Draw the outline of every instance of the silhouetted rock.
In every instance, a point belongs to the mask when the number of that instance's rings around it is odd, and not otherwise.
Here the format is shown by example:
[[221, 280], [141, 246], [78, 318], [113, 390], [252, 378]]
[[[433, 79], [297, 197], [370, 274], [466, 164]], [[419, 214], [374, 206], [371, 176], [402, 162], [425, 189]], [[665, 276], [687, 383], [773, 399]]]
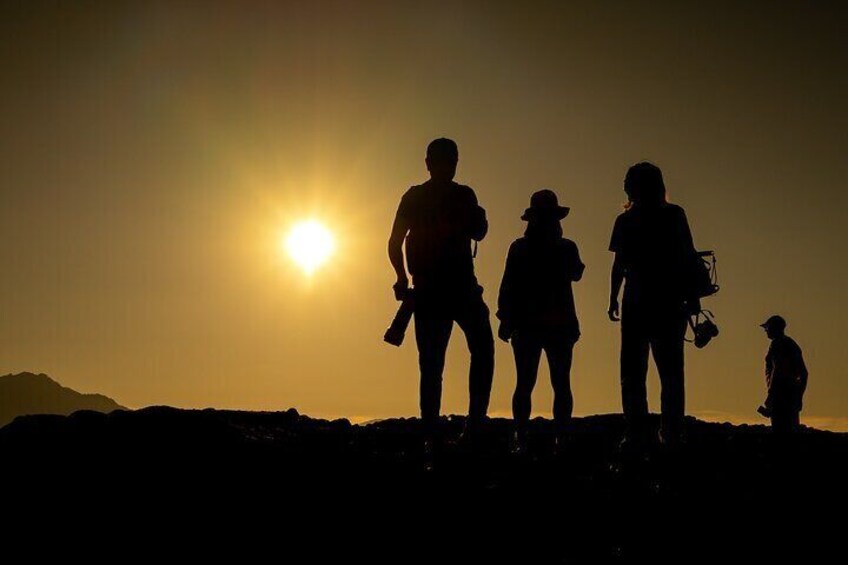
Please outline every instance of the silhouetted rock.
[[[458, 441], [465, 418], [453, 417], [441, 419], [442, 448], [431, 471], [424, 463], [419, 419], [388, 419], [357, 427], [345, 420], [315, 420], [295, 412], [248, 412], [155, 407], [105, 414], [84, 411], [68, 416], [26, 416], [0, 429], [0, 485], [15, 485], [4, 491], [4, 512], [21, 522], [72, 509], [75, 525], [88, 531], [96, 524], [99, 534], [155, 531], [192, 552], [214, 552], [218, 543], [230, 542], [241, 552], [263, 547], [291, 557], [297, 549], [313, 552], [316, 562], [365, 559], [369, 562], [517, 562], [537, 563], [652, 562], [742, 562], [747, 555], [757, 557], [839, 551], [841, 538], [817, 527], [830, 511], [843, 512], [848, 499], [848, 435], [805, 429], [792, 444], [776, 443], [768, 428], [686, 420], [688, 444], [672, 453], [652, 444], [644, 455], [623, 459], [617, 451], [624, 424], [620, 414], [576, 418], [565, 456], [554, 454], [554, 425], [540, 417], [530, 422], [530, 450], [524, 458], [509, 455], [509, 420], [492, 419], [477, 444], [466, 446]], [[200, 532], [201, 539], [183, 535], [187, 529]], [[653, 416], [649, 423], [655, 432], [660, 421]]]
[[108, 397], [98, 394], [83, 394], [62, 386], [46, 375], [25, 372], [0, 376], [0, 427], [6, 425], [18, 416], [44, 414], [68, 415], [79, 410], [88, 410], [106, 413], [124, 408]]

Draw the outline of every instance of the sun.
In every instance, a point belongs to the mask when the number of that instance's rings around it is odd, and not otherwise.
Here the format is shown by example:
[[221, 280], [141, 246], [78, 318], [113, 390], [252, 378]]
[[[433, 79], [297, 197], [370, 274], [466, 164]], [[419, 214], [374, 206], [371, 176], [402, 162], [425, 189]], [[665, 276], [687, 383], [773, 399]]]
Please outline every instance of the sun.
[[307, 275], [311, 275], [329, 260], [335, 250], [335, 242], [332, 234], [329, 229], [317, 220], [310, 219], [301, 221], [293, 225], [285, 239], [285, 248], [291, 258]]

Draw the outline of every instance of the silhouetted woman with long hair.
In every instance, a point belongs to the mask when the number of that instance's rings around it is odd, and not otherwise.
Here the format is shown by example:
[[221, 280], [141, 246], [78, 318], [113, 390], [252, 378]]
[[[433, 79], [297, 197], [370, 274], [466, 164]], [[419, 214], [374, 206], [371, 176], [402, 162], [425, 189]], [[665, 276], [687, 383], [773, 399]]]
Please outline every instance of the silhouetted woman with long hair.
[[517, 379], [513, 400], [513, 411], [515, 426], [513, 450], [520, 453], [526, 449], [527, 427], [531, 413], [531, 397], [536, 381], [542, 351], [546, 353], [554, 392], [553, 414], [556, 427], [558, 449], [562, 448], [573, 408], [570, 378], [573, 348], [580, 334], [572, 290], [572, 282], [581, 280], [584, 268], [576, 244], [563, 236], [561, 221], [569, 212], [569, 208], [559, 206], [555, 192], [542, 190], [532, 194], [531, 205], [521, 218], [528, 222], [524, 237], [515, 240], [510, 248], [500, 289], [497, 315], [500, 320], [498, 335], [503, 341], [511, 341], [516, 365]]
[[[621, 382], [626, 431], [623, 446], [638, 445], [646, 439], [646, 424], [648, 409], [646, 386], [649, 352], [653, 353], [661, 384], [661, 402], [662, 414], [660, 438], [664, 444], [677, 444], [682, 438], [685, 403], [684, 374], [684, 338], [688, 316], [700, 310], [700, 302], [690, 282], [691, 268], [695, 250], [687, 218], [682, 208], [667, 202], [666, 191], [661, 170], [651, 163], [642, 162], [630, 167], [624, 180], [624, 189], [628, 198], [626, 210], [616, 218], [609, 248], [615, 255], [611, 276], [611, 288], [608, 315], [612, 321], [621, 321]], [[620, 318], [618, 297], [622, 285], [626, 280]]]

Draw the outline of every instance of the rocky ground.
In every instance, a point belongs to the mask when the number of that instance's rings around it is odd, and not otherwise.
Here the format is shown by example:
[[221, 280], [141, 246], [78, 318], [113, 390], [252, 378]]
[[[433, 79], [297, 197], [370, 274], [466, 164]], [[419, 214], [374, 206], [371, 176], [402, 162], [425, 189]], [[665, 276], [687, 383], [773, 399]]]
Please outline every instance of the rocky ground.
[[263, 413], [155, 407], [137, 411], [21, 417], [0, 430], [0, 478], [5, 486], [4, 507], [15, 523], [63, 524], [65, 529], [110, 538], [121, 550], [162, 545], [198, 556], [225, 544], [243, 558], [252, 551], [278, 551], [282, 561], [298, 556], [304, 561], [589, 563], [594, 562], [757, 562], [775, 557], [826, 555], [840, 562], [846, 558], [842, 540], [848, 496], [848, 435], [804, 429], [792, 442], [776, 442], [767, 428], [687, 421], [688, 444], [671, 452], [653, 444], [643, 455], [624, 458], [617, 451], [623, 423], [618, 414], [575, 419], [571, 441], [565, 454], [554, 453], [550, 421], [534, 420], [530, 453], [515, 457], [508, 450], [509, 421], [495, 419], [472, 446], [458, 442], [463, 418], [445, 419], [443, 444], [431, 469], [424, 461], [417, 419], [393, 419], [356, 427], [348, 422], [311, 419], [294, 411]]

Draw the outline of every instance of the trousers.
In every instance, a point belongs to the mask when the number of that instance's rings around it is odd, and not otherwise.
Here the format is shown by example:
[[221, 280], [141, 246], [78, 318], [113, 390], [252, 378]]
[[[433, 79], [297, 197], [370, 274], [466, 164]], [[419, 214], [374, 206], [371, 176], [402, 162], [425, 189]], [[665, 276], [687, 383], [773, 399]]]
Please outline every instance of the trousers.
[[414, 317], [414, 324], [419, 355], [420, 383], [420, 411], [425, 428], [432, 429], [438, 420], [441, 407], [442, 385], [445, 357], [454, 322], [458, 325], [465, 335], [470, 357], [469, 382], [469, 419], [472, 424], [482, 421], [487, 416], [494, 371], [494, 342], [488, 308], [483, 300], [481, 288], [454, 290], [427, 290], [416, 287], [416, 307]]
[[684, 339], [687, 322], [681, 308], [650, 309], [626, 304], [622, 312], [621, 333], [620, 374], [623, 410], [628, 434], [638, 436], [644, 433], [648, 412], [647, 389], [647, 376], [649, 355], [652, 351], [661, 385], [661, 425], [663, 437], [669, 439], [678, 438], [682, 433], [685, 409], [684, 362]]
[[536, 383], [541, 356], [543, 350], [547, 358], [554, 393], [553, 410], [554, 421], [558, 431], [564, 430], [570, 421], [573, 410], [573, 399], [570, 382], [570, 375], [575, 341], [573, 336], [561, 331], [552, 330], [546, 331], [519, 331], [514, 332], [511, 342], [515, 360], [517, 380], [512, 402], [513, 415], [518, 431], [522, 432], [530, 418], [532, 406], [531, 397]]

